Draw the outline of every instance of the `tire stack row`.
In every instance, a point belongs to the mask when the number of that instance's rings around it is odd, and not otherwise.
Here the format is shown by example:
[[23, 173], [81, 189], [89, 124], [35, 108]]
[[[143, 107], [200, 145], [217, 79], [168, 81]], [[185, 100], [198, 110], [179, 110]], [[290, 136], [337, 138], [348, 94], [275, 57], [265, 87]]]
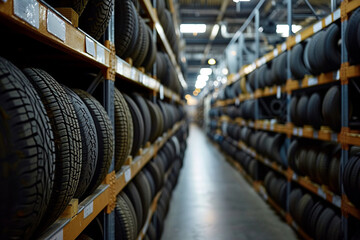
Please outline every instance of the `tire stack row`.
[[349, 57], [350, 64], [356, 64], [360, 63], [360, 58], [359, 54], [360, 50], [360, 26], [359, 28], [360, 22], [360, 7], [353, 12], [352, 13], [348, 21], [345, 37], [345, 42]]
[[338, 144], [323, 142], [313, 141], [309, 141], [293, 140], [288, 150], [288, 161], [290, 168], [299, 175], [304, 176], [308, 176], [312, 181], [317, 183], [321, 185], [325, 185], [329, 187], [332, 192], [339, 194], [341, 193], [340, 186], [340, 166], [341, 148]]
[[355, 206], [359, 207], [360, 205], [360, 196], [359, 192], [360, 186], [358, 172], [359, 174], [360, 164], [360, 153], [356, 152], [357, 153], [352, 153], [350, 152], [351, 157], [350, 155], [349, 161], [345, 164], [343, 175], [343, 184], [345, 193], [348, 198]]
[[[341, 91], [340, 86], [336, 85], [328, 89], [324, 95], [320, 92], [315, 92], [309, 95], [305, 94], [297, 96], [293, 96], [290, 102], [290, 111], [291, 121], [297, 126], [312, 125], [315, 129], [319, 129], [322, 125], [329, 126], [333, 131], [339, 132], [341, 127]], [[348, 103], [351, 105], [351, 102]]]
[[[160, 149], [157, 156], [148, 163], [126, 187], [118, 196], [115, 211], [115, 239], [135, 240], [148, 219], [148, 215], [151, 204], [158, 191], [162, 191], [161, 195], [158, 201], [156, 214], [153, 216], [157, 216], [163, 221], [169, 205], [170, 195], [176, 184], [179, 173], [181, 168], [186, 147], [186, 140], [187, 134], [186, 128], [182, 128]], [[150, 224], [147, 235], [152, 239], [159, 239], [161, 235], [154, 226]], [[166, 180], [165, 174], [172, 167], [173, 167]]]
[[[115, 129], [106, 111], [99, 101], [84, 90], [72, 89], [60, 84], [50, 75], [42, 69], [28, 68], [21, 70], [5, 59], [0, 57], [0, 73], [2, 77], [0, 81], [1, 125], [3, 140], [0, 144], [0, 149], [3, 154], [0, 159], [2, 164], [7, 167], [1, 175], [1, 184], [6, 194], [0, 199], [2, 214], [1, 220], [4, 231], [0, 231], [1, 238], [30, 238], [33, 234], [38, 235], [56, 220], [64, 210], [72, 198], [78, 198], [80, 201], [94, 192], [107, 175], [113, 156], [115, 156], [115, 169], [119, 171], [127, 158], [131, 153], [135, 157], [139, 148], [144, 146], [148, 142], [152, 142], [173, 126], [177, 122], [185, 116], [182, 108], [160, 101], [152, 103], [135, 93], [123, 96], [116, 88], [114, 100]], [[25, 216], [16, 212], [23, 212], [30, 213]]]
[[265, 176], [264, 181], [264, 185], [268, 193], [272, 200], [274, 200], [281, 208], [285, 210], [286, 209], [287, 195], [287, 180], [282, 177], [277, 176], [273, 171], [269, 171]]
[[168, 55], [163, 52], [159, 51], [156, 57], [157, 78], [159, 79], [162, 84], [175, 92], [180, 93], [182, 90], [182, 88], [179, 81], [177, 73], [168, 56]]
[[308, 235], [316, 240], [338, 240], [342, 239], [341, 226], [341, 218], [340, 214], [337, 209], [333, 209], [328, 203], [323, 200], [317, 198], [310, 194], [305, 192], [299, 188], [294, 188], [291, 192], [289, 196], [289, 206], [291, 215], [295, 221]]

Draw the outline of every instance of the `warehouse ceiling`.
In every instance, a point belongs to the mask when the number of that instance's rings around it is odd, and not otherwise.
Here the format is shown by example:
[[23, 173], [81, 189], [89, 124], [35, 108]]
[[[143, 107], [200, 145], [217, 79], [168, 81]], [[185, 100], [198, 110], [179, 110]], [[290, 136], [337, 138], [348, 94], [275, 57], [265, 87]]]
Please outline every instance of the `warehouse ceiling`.
[[[206, 31], [203, 33], [180, 33], [184, 40], [181, 45], [183, 50], [182, 61], [186, 61], [186, 77], [188, 85], [187, 93], [192, 93], [195, 88], [195, 83], [199, 74], [200, 69], [204, 67], [223, 68], [223, 66], [219, 66], [224, 58], [224, 50], [229, 43], [234, 33], [241, 27], [260, 0], [241, 1], [236, 3], [232, 0], [179, 0], [175, 2], [176, 16], [178, 24], [206, 24]], [[287, 0], [280, 1], [270, 0], [266, 0], [260, 10], [260, 28], [273, 30], [270, 33], [260, 32], [260, 41], [261, 47], [260, 56], [269, 51], [277, 44], [286, 40], [281, 35], [276, 33], [276, 24], [287, 24]], [[293, 24], [300, 25], [304, 28], [316, 21], [316, 17], [306, 3], [302, 0], [293, 1]], [[254, 32], [254, 23], [253, 20], [245, 32], [245, 43], [248, 49], [243, 59], [243, 63], [246, 64], [253, 62], [255, 57]], [[321, 18], [330, 13], [330, 1], [326, 0], [310, 1], [316, 14]], [[218, 63], [213, 66], [208, 66], [208, 58], [214, 58]], [[212, 29], [217, 22], [219, 26], [216, 36], [210, 36], [216, 34], [216, 29]]]

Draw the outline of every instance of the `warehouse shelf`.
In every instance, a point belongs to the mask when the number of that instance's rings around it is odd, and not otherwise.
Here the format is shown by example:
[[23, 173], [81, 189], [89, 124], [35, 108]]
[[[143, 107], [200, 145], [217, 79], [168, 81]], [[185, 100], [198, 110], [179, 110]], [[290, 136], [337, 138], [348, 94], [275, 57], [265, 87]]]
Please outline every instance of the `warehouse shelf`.
[[285, 219], [286, 219], [286, 211], [279, 206], [269, 195], [266, 190], [265, 187], [262, 182], [256, 182], [253, 187], [254, 187], [255, 191], [267, 202], [275, 209], [277, 213]]
[[79, 204], [79, 208], [73, 210], [74, 214], [75, 215], [64, 218], [60, 218], [53, 224], [49, 228], [39, 239], [75, 239], [90, 223], [101, 211], [107, 207], [107, 211], [112, 212], [115, 206], [116, 196], [157, 153], [157, 152], [177, 131], [185, 122], [181, 121], [176, 123], [172, 129], [165, 133], [160, 137], [149, 147], [143, 150], [141, 155], [135, 157], [133, 161], [128, 166], [124, 166], [118, 173], [112, 172], [106, 178], [104, 183], [98, 187], [96, 191]]
[[346, 212], [346, 218], [348, 214], [360, 220], [360, 209], [356, 208], [348, 199], [345, 194], [344, 196], [343, 194], [342, 205], [342, 209], [345, 214]]
[[295, 230], [298, 232], [301, 237], [305, 240], [312, 240], [312, 238], [299, 226], [298, 225], [292, 218], [290, 214], [287, 214], [286, 216], [286, 220], [289, 225]]
[[347, 12], [350, 12], [357, 8], [359, 5], [358, 1], [351, 1], [348, 3], [343, 5], [339, 8], [324, 18], [312, 25], [303, 30], [299, 33], [293, 36], [287, 38], [286, 42], [278, 45], [270, 52], [266, 54], [262, 57], [254, 61], [253, 63], [246, 66], [242, 67], [238, 73], [231, 75], [229, 75], [228, 79], [230, 84], [236, 81], [250, 73], [264, 64], [269, 62], [282, 53], [290, 49], [298, 43], [307, 39], [319, 31], [327, 27], [327, 26], [341, 18], [341, 9], [346, 9]]
[[335, 194], [331, 191], [325, 186], [321, 186], [313, 182], [307, 177], [298, 176], [296, 173], [289, 169], [289, 176], [290, 174], [292, 180], [311, 192], [316, 195], [330, 203], [339, 208], [341, 208], [342, 204], [342, 200], [340, 195]]
[[340, 79], [340, 70], [332, 72], [324, 73], [322, 73], [317, 76], [305, 76], [303, 80], [300, 82], [296, 80], [287, 80], [285, 87], [287, 92], [291, 92], [297, 90], [305, 89], [307, 88], [330, 83], [341, 80]]
[[350, 0], [346, 1], [343, 1], [341, 5], [342, 15], [342, 16], [346, 16], [346, 15], [354, 10], [359, 7], [360, 7], [360, 2], [356, 0]]
[[[63, 52], [88, 62], [103, 69], [109, 68], [110, 66], [111, 51], [107, 48], [82, 31], [72, 26], [71, 22], [43, 2], [39, 2], [35, 0], [31, 1], [23, 1], [9, 0], [0, 2], [0, 16], [1, 22], [8, 24], [11, 28], [43, 43], [51, 46]], [[26, 9], [33, 9], [32, 13], [25, 12]]]
[[134, 83], [142, 86], [146, 88], [155, 92], [160, 93], [160, 95], [164, 96], [169, 99], [173, 100], [179, 103], [182, 103], [180, 96], [161, 84], [161, 83], [152, 77], [142, 72], [136, 68], [131, 66], [130, 64], [120, 58], [116, 56], [116, 75], [121, 78], [123, 78]]
[[360, 64], [356, 65], [351, 65], [351, 67], [349, 63], [344, 63], [342, 66], [343, 70], [344, 68], [346, 72], [345, 74], [346, 78], [351, 78], [360, 77]]
[[154, 25], [157, 33], [173, 65], [178, 75], [179, 80], [181, 84], [184, 88], [187, 88], [187, 84], [182, 73], [178, 63], [175, 55], [165, 34], [163, 27], [162, 27], [155, 9], [150, 1], [151, 0], [141, 0], [140, 3], [144, 8], [144, 9]]

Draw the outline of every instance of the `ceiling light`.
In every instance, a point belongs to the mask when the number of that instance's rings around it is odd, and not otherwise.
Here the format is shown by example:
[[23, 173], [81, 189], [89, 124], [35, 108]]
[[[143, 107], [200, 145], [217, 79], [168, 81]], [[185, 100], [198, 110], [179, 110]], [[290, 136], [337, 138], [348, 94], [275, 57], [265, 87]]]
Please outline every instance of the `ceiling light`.
[[213, 83], [216, 88], [219, 84], [219, 83], [220, 82], [216, 81]]
[[180, 31], [183, 33], [202, 33], [206, 32], [206, 24], [181, 24], [180, 27]]
[[237, 54], [237, 53], [234, 49], [232, 52], [231, 50], [231, 55], [236, 56]]
[[226, 75], [228, 74], [228, 69], [227, 68], [223, 68], [222, 71], [223, 74]]
[[249, 2], [251, 0], [234, 0], [232, 1], [236, 3], [241, 2]]
[[219, 24], [215, 24], [212, 29], [210, 37], [210, 40], [214, 40], [217, 35], [219, 31]]
[[[289, 35], [289, 26], [286, 24], [280, 24], [276, 25], [276, 31], [279, 35], [280, 33], [282, 37], [288, 37]], [[297, 25], [293, 24], [292, 27], [292, 31], [295, 33], [302, 29], [303, 28], [299, 25]]]
[[223, 77], [221, 81], [224, 85], [225, 84], [227, 83], [227, 78], [225, 77]]
[[211, 75], [212, 73], [212, 69], [210, 68], [201, 68], [200, 70], [200, 74], [203, 75]]
[[215, 65], [216, 64], [216, 60], [213, 58], [211, 58], [208, 60], [208, 64], [211, 65]]
[[207, 75], [198, 75], [197, 78], [198, 82], [200, 80], [201, 81], [205, 81], [205, 82], [209, 80], [209, 76]]

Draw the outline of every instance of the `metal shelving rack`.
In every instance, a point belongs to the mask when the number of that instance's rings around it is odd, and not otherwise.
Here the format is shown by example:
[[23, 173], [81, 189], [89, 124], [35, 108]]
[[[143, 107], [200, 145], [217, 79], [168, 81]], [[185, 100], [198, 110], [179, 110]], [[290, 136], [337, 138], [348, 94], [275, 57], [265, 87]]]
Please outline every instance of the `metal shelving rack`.
[[[289, 105], [289, 100], [293, 91], [331, 83], [339, 81], [341, 85], [341, 121], [342, 127], [339, 133], [332, 132], [327, 129], [316, 130], [311, 127], [306, 126], [302, 128], [297, 127], [291, 122], [290, 115], [286, 124], [280, 124], [265, 120], [260, 120], [258, 111], [255, 111], [255, 119], [249, 121], [239, 118], [232, 120], [227, 116], [222, 116], [217, 119], [220, 127], [222, 122], [229, 122], [259, 130], [281, 133], [286, 135], [289, 142], [292, 136], [336, 142], [342, 145], [340, 180], [343, 173], [344, 167], [349, 159], [349, 145], [355, 145], [360, 146], [360, 132], [349, 128], [349, 121], [348, 117], [349, 105], [348, 99], [349, 93], [349, 82], [351, 78], [360, 77], [360, 65], [350, 65], [345, 44], [341, 44], [341, 66], [339, 70], [334, 72], [320, 74], [319, 76], [307, 76], [300, 81], [293, 80], [290, 71], [288, 71], [288, 79], [284, 85], [278, 86], [267, 87], [263, 89], [258, 89], [253, 93], [240, 94], [236, 99], [218, 100], [214, 103], [212, 107], [222, 107], [251, 99], [258, 99], [279, 94], [287, 94], [287, 105]], [[289, 60], [290, 50], [298, 43], [307, 39], [317, 32], [336, 21], [341, 20], [341, 36], [344, 40], [348, 17], [352, 12], [360, 6], [360, 1], [352, 0], [343, 0], [339, 9], [335, 9], [335, 1], [332, 1], [332, 13], [294, 36], [290, 31], [289, 36], [285, 42], [279, 45], [271, 52], [258, 59], [251, 64], [241, 68], [239, 72], [228, 76], [228, 84], [231, 84], [239, 80], [262, 65], [270, 61], [283, 52], [288, 51], [288, 66], [290, 66]], [[263, 157], [248, 147], [243, 142], [233, 144], [243, 150], [265, 165], [284, 176], [288, 181], [288, 196], [291, 187], [291, 183], [294, 182], [316, 195], [331, 203], [335, 206], [341, 209], [342, 216], [342, 229], [345, 240], [349, 239], [349, 226], [348, 219], [350, 215], [360, 221], [360, 209], [358, 209], [348, 200], [342, 186], [341, 196], [336, 195], [323, 186], [320, 186], [312, 182], [307, 178], [297, 176], [291, 169], [285, 169]], [[298, 231], [303, 238], [310, 239], [302, 230], [297, 227], [291, 219], [289, 220], [287, 215], [286, 221]], [[292, 24], [291, 15], [291, 0], [288, 0], [288, 21], [289, 29]], [[239, 172], [245, 173], [245, 179], [250, 178], [243, 169]], [[256, 191], [261, 192], [259, 187], [257, 187], [252, 183]], [[237, 169], [242, 168], [237, 162]], [[284, 210], [288, 213], [288, 208]]]
[[[40, 42], [101, 70], [105, 80], [101, 82], [97, 80], [91, 83], [89, 90], [94, 91], [99, 84], [103, 84], [103, 98], [101, 102], [108, 113], [111, 120], [114, 125], [114, 81], [128, 81], [140, 87], [144, 90], [152, 91], [155, 99], [159, 96], [160, 100], [164, 98], [179, 104], [184, 104], [180, 96], [164, 86], [152, 76], [145, 74], [122, 59], [116, 56], [114, 42], [114, 12], [112, 15], [108, 27], [105, 39], [105, 46], [100, 43], [84, 32], [73, 26], [71, 22], [56, 10], [41, 0], [2, 0], [0, 4], [0, 18], [2, 23], [9, 26], [18, 33], [24, 34], [34, 40]], [[115, 216], [114, 212], [116, 196], [139, 171], [155, 156], [157, 152], [176, 131], [184, 125], [184, 120], [175, 124], [172, 129], [166, 132], [147, 148], [143, 149], [141, 155], [136, 155], [129, 165], [124, 165], [120, 171], [115, 174], [114, 167], [114, 158], [110, 167], [109, 172], [104, 181], [93, 193], [80, 203], [74, 215], [60, 218], [41, 235], [39, 239], [75, 239], [102, 211], [104, 215], [104, 239], [115, 239]], [[154, 27], [154, 33], [158, 34], [176, 70], [182, 86], [186, 89], [186, 83], [157, 16], [149, 0], [140, 0], [152, 22]], [[159, 196], [159, 192], [154, 199], [149, 214], [150, 217], [155, 210]], [[141, 232], [139, 239], [143, 238], [145, 232]], [[146, 231], [148, 221], [142, 231]]]

